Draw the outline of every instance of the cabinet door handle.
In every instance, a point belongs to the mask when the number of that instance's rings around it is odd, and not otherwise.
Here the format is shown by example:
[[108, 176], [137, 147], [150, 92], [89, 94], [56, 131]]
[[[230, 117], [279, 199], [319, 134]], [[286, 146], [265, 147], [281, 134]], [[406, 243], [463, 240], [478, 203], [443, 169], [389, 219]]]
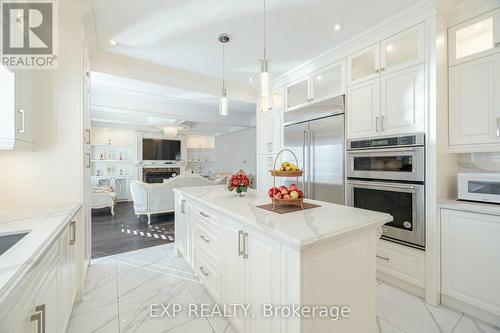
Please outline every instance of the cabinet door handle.
[[248, 233], [244, 232], [246, 233], [243, 233], [244, 240], [243, 249], [244, 247], [243, 257], [244, 259], [248, 259]]
[[86, 153], [85, 156], [86, 154], [85, 168], [90, 168], [91, 166], [91, 158], [90, 153]]
[[200, 211], [199, 214], [204, 217], [207, 218], [211, 217], [210, 216], [202, 211]]
[[268, 142], [268, 152], [272, 152], [272, 143], [270, 142]]
[[208, 276], [210, 274], [205, 270], [204, 266], [200, 266], [199, 269], [203, 274], [204, 276]]
[[18, 109], [17, 112], [21, 114], [22, 118], [22, 123], [21, 121], [22, 126], [21, 129], [18, 129], [18, 133], [23, 134], [21, 133], [25, 133], [25, 127], [26, 123], [25, 114], [25, 110], [23, 109]]
[[376, 131], [378, 134], [379, 130], [379, 117], [376, 117]]
[[376, 255], [377, 258], [387, 261], [390, 261], [390, 258], [381, 256], [380, 255]]
[[381, 71], [385, 71], [386, 69], [387, 68], [383, 67], [382, 66]]
[[239, 230], [238, 233], [238, 254], [239, 256], [243, 256], [244, 254], [244, 250], [243, 246], [242, 237], [244, 234], [242, 230]]
[[382, 116], [381, 119], [381, 130], [383, 133], [384, 129], [384, 126], [385, 116]]
[[74, 245], [76, 242], [76, 222], [74, 221], [72, 221], [70, 225], [70, 227], [71, 235], [69, 244], [72, 245]]
[[496, 48], [500, 47], [500, 42], [496, 42], [495, 45], [495, 47], [498, 47]]
[[208, 243], [211, 241], [204, 236], [205, 235], [200, 235], [199, 237], [206, 243]]
[[181, 200], [181, 213], [184, 214], [186, 213], [185, 208], [185, 200]]
[[89, 145], [91, 142], [91, 130], [89, 129], [85, 129], [85, 144]]
[[375, 69], [375, 73], [379, 73], [380, 71], [380, 69]]
[[37, 333], [45, 333], [45, 304], [43, 304], [35, 307], [35, 313], [32, 315], [30, 319], [32, 322], [37, 321]]
[[496, 136], [499, 137], [500, 137], [500, 117], [497, 117], [496, 120]]

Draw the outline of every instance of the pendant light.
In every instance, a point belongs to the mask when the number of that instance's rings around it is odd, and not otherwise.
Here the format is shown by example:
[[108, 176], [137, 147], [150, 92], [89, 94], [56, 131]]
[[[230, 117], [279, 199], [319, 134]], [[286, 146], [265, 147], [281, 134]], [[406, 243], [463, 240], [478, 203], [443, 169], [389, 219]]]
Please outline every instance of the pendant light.
[[219, 35], [218, 40], [222, 45], [222, 87], [220, 96], [219, 101], [219, 115], [222, 116], [227, 116], [228, 114], [228, 105], [227, 90], [225, 87], [225, 44], [229, 42], [231, 37], [227, 34], [224, 33]]
[[261, 64], [260, 81], [260, 91], [261, 101], [262, 105], [269, 107], [270, 105], [270, 91], [271, 87], [270, 68], [270, 61], [267, 57], [267, 33], [266, 10], [266, 0], [263, 0], [264, 7], [263, 14], [263, 42], [264, 46], [263, 51], [263, 59], [260, 60]]

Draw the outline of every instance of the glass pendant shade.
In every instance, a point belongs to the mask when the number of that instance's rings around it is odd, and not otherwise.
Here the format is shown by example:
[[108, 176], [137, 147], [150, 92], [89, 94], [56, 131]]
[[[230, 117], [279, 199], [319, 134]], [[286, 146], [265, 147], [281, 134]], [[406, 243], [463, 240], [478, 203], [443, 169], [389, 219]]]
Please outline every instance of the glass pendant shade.
[[261, 64], [260, 83], [259, 81], [260, 87], [260, 91], [261, 109], [264, 111], [271, 107], [271, 86], [270, 77], [269, 64], [269, 60], [261, 60]]
[[222, 89], [219, 101], [219, 115], [222, 116], [227, 116], [228, 114], [228, 104], [227, 91], [226, 89]]

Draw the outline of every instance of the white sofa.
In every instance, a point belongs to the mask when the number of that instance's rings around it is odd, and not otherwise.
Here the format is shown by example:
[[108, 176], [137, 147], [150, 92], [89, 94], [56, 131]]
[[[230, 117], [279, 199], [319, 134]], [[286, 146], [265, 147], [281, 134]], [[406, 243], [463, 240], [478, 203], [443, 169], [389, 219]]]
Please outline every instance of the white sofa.
[[175, 208], [173, 188], [199, 186], [216, 185], [225, 184], [227, 181], [227, 177], [221, 177], [215, 181], [208, 180], [198, 175], [189, 173], [185, 173], [178, 176], [167, 180], [162, 183], [150, 184], [135, 180], [131, 181], [130, 188], [134, 207], [134, 211], [137, 216], [144, 215], [148, 215], [148, 225], [151, 221], [151, 215], [160, 213], [173, 212]]
[[117, 193], [113, 192], [110, 187], [98, 187], [93, 190], [92, 196], [91, 209], [96, 209], [109, 208], [113, 217], [115, 214], [114, 209], [116, 202], [117, 197]]

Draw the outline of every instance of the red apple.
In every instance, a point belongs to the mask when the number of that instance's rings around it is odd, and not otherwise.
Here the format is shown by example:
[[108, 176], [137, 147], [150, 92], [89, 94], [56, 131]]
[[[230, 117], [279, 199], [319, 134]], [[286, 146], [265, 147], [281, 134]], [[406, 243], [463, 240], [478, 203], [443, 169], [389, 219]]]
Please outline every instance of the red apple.
[[282, 197], [281, 193], [276, 193], [274, 196], [275, 199], [282, 199]]
[[300, 190], [296, 190], [297, 194], [298, 192], [298, 197], [301, 198], [303, 197], [303, 192]]
[[289, 194], [287, 194], [283, 196], [283, 199], [288, 200], [291, 198]]
[[273, 187], [269, 189], [268, 193], [269, 197], [272, 197], [270, 198], [275, 197], [273, 196], [280, 192], [278, 188], [274, 187]]
[[295, 191], [299, 189], [298, 188], [296, 184], [291, 184], [289, 188], [290, 193], [291, 191]]
[[280, 186], [279, 188], [280, 192], [284, 190], [286, 190], [288, 189], [284, 186]]
[[280, 191], [282, 195], [288, 195], [289, 193], [287, 189], [285, 189], [287, 188], [283, 189]]

